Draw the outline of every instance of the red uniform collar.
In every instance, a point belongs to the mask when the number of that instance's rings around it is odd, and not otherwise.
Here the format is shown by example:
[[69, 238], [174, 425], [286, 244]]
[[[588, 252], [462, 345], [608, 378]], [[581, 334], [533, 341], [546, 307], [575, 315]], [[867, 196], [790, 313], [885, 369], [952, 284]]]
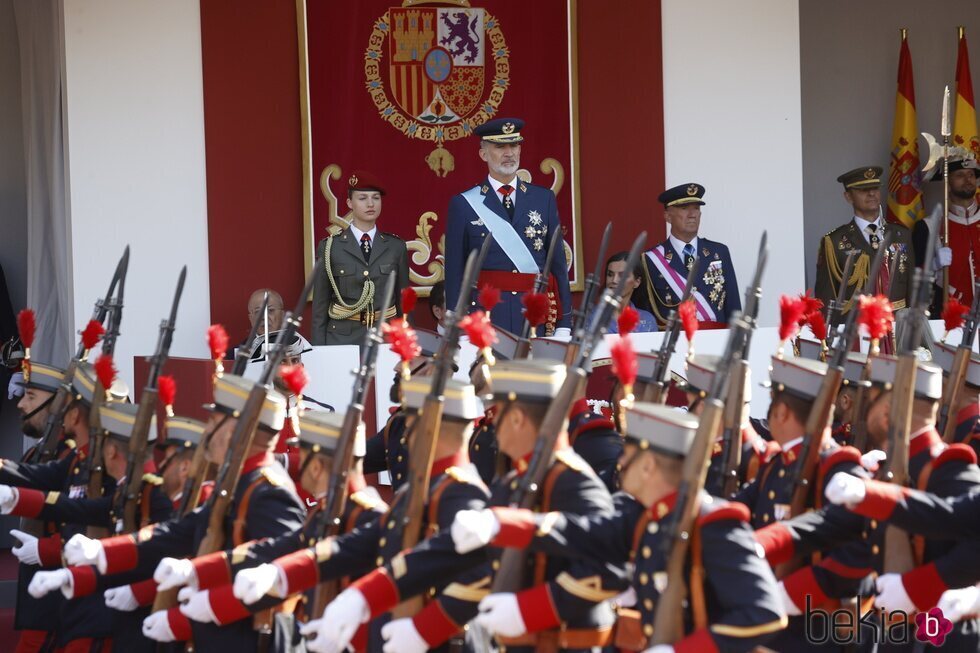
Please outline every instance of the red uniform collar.
[[468, 453], [465, 449], [461, 449], [453, 454], [435, 461], [432, 467], [430, 478], [434, 478], [445, 473], [446, 470], [454, 466], [463, 466], [470, 463]]
[[784, 463], [788, 465], [796, 461], [799, 456], [799, 454], [805, 440], [805, 435], [804, 438], [799, 440], [798, 442], [788, 449], [782, 450], [780, 454]]
[[[528, 469], [533, 454], [533, 450], [521, 458], [513, 462], [516, 471], [518, 476], [522, 476]], [[558, 437], [555, 444], [554, 450], [556, 453], [562, 450], [569, 448], [569, 441], [567, 432], [562, 432]]]
[[650, 517], [652, 521], [659, 521], [672, 511], [677, 501], [678, 493], [675, 491], [656, 502], [649, 508]]
[[242, 470], [242, 475], [245, 475], [262, 467], [271, 465], [275, 460], [274, 454], [270, 452], [263, 452], [249, 458], [244, 462]]

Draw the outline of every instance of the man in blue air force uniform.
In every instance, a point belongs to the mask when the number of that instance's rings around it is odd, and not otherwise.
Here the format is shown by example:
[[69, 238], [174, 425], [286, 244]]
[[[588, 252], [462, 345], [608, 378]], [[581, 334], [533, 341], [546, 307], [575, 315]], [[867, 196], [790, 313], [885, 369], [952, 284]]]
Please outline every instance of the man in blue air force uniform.
[[644, 258], [646, 276], [643, 290], [635, 292], [633, 300], [637, 307], [652, 312], [662, 326], [680, 301], [691, 265], [697, 267], [692, 296], [695, 302], [697, 317], [702, 329], [725, 327], [733, 312], [741, 310], [740, 296], [734, 269], [727, 245], [698, 236], [705, 188], [698, 183], [687, 183], [665, 190], [657, 199], [665, 206], [665, 219], [671, 227], [670, 237], [646, 252]]
[[[479, 155], [488, 165], [488, 176], [477, 185], [450, 199], [445, 248], [446, 301], [449, 308], [456, 305], [466, 261], [470, 252], [479, 249], [488, 233], [492, 233], [494, 239], [480, 273], [479, 286], [489, 285], [500, 289], [502, 301], [492, 310], [491, 319], [494, 325], [512, 332], [520, 332], [524, 321], [521, 297], [532, 289], [536, 276], [544, 265], [551, 236], [560, 228], [555, 195], [550, 189], [524, 182], [517, 177], [520, 161], [523, 121], [512, 117], [488, 121], [473, 131], [481, 139]], [[568, 334], [572, 307], [564, 249], [560, 242], [551, 266], [548, 290], [551, 306], [543, 333]]]

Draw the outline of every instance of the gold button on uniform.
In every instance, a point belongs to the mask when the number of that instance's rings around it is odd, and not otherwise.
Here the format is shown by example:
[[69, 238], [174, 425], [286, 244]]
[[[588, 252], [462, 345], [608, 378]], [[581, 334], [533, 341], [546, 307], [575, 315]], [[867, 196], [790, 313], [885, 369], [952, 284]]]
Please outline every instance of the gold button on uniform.
[[878, 525], [878, 522], [874, 519], [873, 518], [870, 522], [870, 526], [872, 529], [876, 529]]
[[651, 550], [649, 546], [644, 546], [642, 550], [642, 557], [645, 558], [649, 558], [651, 555]]
[[872, 548], [872, 554], [877, 556], [880, 551], [880, 547], [877, 545], [873, 545]]
[[652, 624], [645, 624], [643, 630], [644, 634], [648, 637], [652, 637], [654, 629]]
[[771, 489], [768, 493], [768, 498], [771, 500], [775, 498], [775, 492], [772, 490]]
[[379, 546], [383, 547], [385, 546], [387, 541], [385, 537], [381, 537], [379, 540]]
[[768, 523], [768, 522], [770, 518], [768, 514], [764, 514], [762, 518], [762, 519], [764, 523]]
[[384, 558], [380, 556], [376, 558], [376, 567], [380, 567], [384, 565]]
[[654, 603], [653, 603], [652, 599], [648, 598], [646, 600], [645, 598], [643, 603], [644, 607], [647, 611], [652, 611], [654, 607]]
[[366, 269], [363, 273], [363, 276], [367, 277], [368, 275], [369, 277], [369, 273]]
[[781, 478], [785, 476], [785, 469], [779, 469], [777, 476]]
[[646, 531], [650, 534], [656, 534], [659, 530], [659, 526], [657, 522], [651, 522], [648, 526]]
[[647, 585], [649, 582], [649, 575], [644, 572], [639, 575], [639, 581], [641, 585]]

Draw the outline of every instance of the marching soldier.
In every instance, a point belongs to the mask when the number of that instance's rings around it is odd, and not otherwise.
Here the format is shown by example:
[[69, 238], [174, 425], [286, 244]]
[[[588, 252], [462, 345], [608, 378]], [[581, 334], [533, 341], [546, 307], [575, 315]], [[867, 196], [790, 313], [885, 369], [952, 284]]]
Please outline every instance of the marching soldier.
[[[957, 405], [950, 406], [948, 418], [955, 420], [954, 442], [966, 444], [971, 447], [976, 455], [980, 458], [980, 356], [973, 353], [970, 358]], [[948, 379], [948, 375], [951, 370], [956, 349], [942, 342], [937, 342], [933, 348], [934, 362], [942, 368]]]
[[[889, 256], [885, 257], [875, 285], [875, 294], [887, 295], [896, 310], [905, 308], [911, 290], [912, 270], [914, 263], [910, 231], [903, 226], [884, 222], [881, 213], [881, 183], [882, 167], [868, 166], [846, 172], [836, 179], [844, 188], [843, 198], [853, 207], [853, 219], [823, 236], [818, 251], [814, 295], [826, 304], [837, 298], [846, 257], [851, 250], [859, 251], [850, 278], [844, 282], [849, 286], [845, 296], [850, 298], [856, 288], [863, 288], [870, 271], [871, 262], [886, 234], [891, 236]], [[850, 299], [843, 312], [850, 311]]]
[[[164, 493], [171, 501], [175, 514], [181, 504], [185, 483], [191, 471], [191, 462], [196, 449], [200, 445], [206, 426], [202, 421], [180, 416], [166, 418], [163, 438], [157, 441], [155, 447], [160, 453], [160, 463], [158, 467], [158, 473], [162, 481], [161, 487]], [[213, 488], [213, 481], [203, 481], [202, 486], [201, 501], [206, 500]]]
[[[486, 595], [499, 564], [497, 549], [457, 554], [446, 522], [439, 532], [415, 548], [388, 559], [378, 559], [379, 568], [354, 583], [328, 607], [311, 650], [331, 650], [346, 643], [357, 624], [387, 612], [399, 602], [423, 593], [435, 596], [418, 615], [390, 622], [381, 632], [391, 650], [420, 651], [438, 647], [462, 632], [462, 627], [478, 614], [478, 603]], [[526, 578], [535, 585], [520, 594], [538, 610], [537, 630], [503, 642], [509, 651], [575, 649], [607, 646], [612, 642], [613, 613], [607, 601], [618, 592], [605, 588], [603, 577], [624, 571], [609, 561], [560, 560], [533, 555]], [[527, 468], [548, 403], [552, 401], [565, 378], [565, 365], [545, 361], [521, 360], [496, 363], [492, 384], [497, 411], [497, 438], [500, 449], [511, 461], [515, 469], [492, 485], [490, 505], [503, 505]], [[610, 494], [586, 463], [569, 448], [567, 438], [559, 437], [552, 464], [545, 478], [540, 506], [542, 512], [557, 511], [596, 517], [613, 515], [614, 506]], [[558, 614], [547, 608], [550, 603], [571, 608]], [[486, 504], [469, 507], [478, 510]]]
[[669, 238], [646, 252], [644, 259], [645, 282], [643, 291], [634, 294], [634, 302], [638, 307], [653, 313], [662, 328], [671, 312], [676, 309], [683, 295], [690, 270], [696, 266], [692, 296], [695, 302], [697, 318], [703, 328], [720, 328], [725, 326], [734, 312], [741, 310], [740, 294], [728, 247], [721, 243], [698, 236], [706, 188], [696, 183], [688, 183], [665, 190], [657, 198], [665, 207], [665, 217], [671, 228]]
[[[262, 407], [252, 446], [246, 453], [242, 473], [234, 490], [233, 501], [225, 518], [225, 531], [234, 545], [261, 538], [273, 538], [299, 528], [306, 513], [285, 470], [276, 462], [272, 453], [285, 419], [285, 397], [271, 390]], [[125, 584], [132, 578], [166, 577], [172, 568], [184, 563], [173, 556], [194, 556], [209, 527], [209, 510], [205, 507], [179, 518], [149, 527], [132, 534], [95, 540], [78, 535], [65, 545], [65, 561], [71, 565], [96, 565], [100, 574], [110, 576], [104, 580], [107, 585]], [[236, 424], [254, 382], [237, 376], [226, 374], [215, 379], [213, 411], [208, 423], [206, 451], [208, 463], [220, 465], [225, 459]], [[259, 636], [250, 623], [223, 627], [193, 622], [191, 628], [196, 645], [203, 650], [257, 650]], [[143, 623], [143, 634], [149, 638], [164, 642], [190, 638], [191, 633], [181, 631], [173, 617], [177, 610], [153, 612]]]
[[[479, 411], [479, 404], [471, 385], [451, 380], [447, 383], [442, 425], [437, 438], [425, 509], [426, 523], [407, 525], [423, 529], [424, 538], [447, 529], [460, 510], [484, 507], [488, 493], [468, 458], [466, 444], [473, 431], [473, 421]], [[277, 596], [284, 597], [310, 589], [319, 582], [350, 575], [357, 576], [398, 558], [402, 539], [396, 530], [396, 511], [393, 510], [351, 532], [283, 557], [274, 562]], [[350, 612], [352, 594], [344, 591], [331, 605], [322, 617], [307, 624], [303, 629], [304, 634], [316, 636], [310, 644], [311, 650], [345, 636], [348, 642], [364, 621], [359, 611]], [[431, 388], [431, 378], [419, 378], [404, 383], [405, 404], [418, 412]], [[408, 499], [406, 493], [398, 493], [392, 507]], [[451, 579], [430, 577], [430, 581], [442, 586]], [[260, 588], [249, 592], [251, 598], [264, 595]], [[246, 583], [236, 578], [236, 584]], [[257, 569], [256, 574], [265, 575]]]
[[[488, 165], [488, 176], [477, 185], [451, 199], [447, 213], [445, 274], [447, 307], [456, 305], [465, 263], [470, 252], [479, 249], [488, 233], [494, 237], [479, 277], [478, 287], [488, 285], [501, 290], [501, 302], [490, 311], [493, 324], [512, 333], [520, 333], [524, 324], [521, 297], [532, 289], [536, 278], [546, 261], [548, 245], [555, 230], [561, 230], [555, 195], [550, 189], [524, 182], [516, 176], [520, 166], [523, 120], [512, 118], [500, 118], [488, 121], [473, 131], [480, 139], [479, 157]], [[552, 304], [545, 334], [569, 335], [572, 306], [564, 248], [559, 241], [550, 270], [548, 294]]]
[[[694, 440], [698, 419], [664, 406], [639, 402], [627, 409], [628, 421], [625, 450], [621, 459], [624, 493], [616, 495], [617, 511], [614, 515], [590, 518], [557, 512], [538, 514], [522, 509], [502, 508], [459, 514], [451, 532], [457, 551], [464, 552], [485, 544], [492, 533], [491, 545], [527, 548], [556, 557], [581, 556], [603, 562], [633, 562], [632, 573], [617, 577], [610, 589], [621, 591], [632, 589], [636, 598], [621, 599], [616, 646], [630, 650], [644, 649], [653, 633], [654, 609], [665, 586], [675, 580], [666, 577], [665, 537], [682, 478], [683, 462]], [[741, 504], [722, 501], [703, 494], [694, 539], [700, 543], [688, 552], [690, 577], [683, 579], [693, 600], [688, 601], [684, 617], [686, 637], [671, 646], [656, 646], [648, 651], [749, 651], [786, 626], [772, 571], [757, 555], [747, 509]], [[546, 619], [560, 620], [563, 602], [531, 602], [522, 594], [493, 594], [484, 599], [476, 623], [495, 633], [512, 636], [533, 628]], [[556, 617], [546, 613], [558, 609]]]
[[[393, 297], [399, 297], [401, 290], [409, 286], [407, 250], [404, 241], [393, 234], [380, 231], [377, 226], [385, 191], [380, 181], [367, 171], [354, 171], [348, 179], [348, 204], [352, 217], [350, 226], [336, 235], [325, 238], [317, 246], [316, 259], [323, 261], [324, 269], [316, 277], [313, 294], [312, 325], [312, 343], [316, 345], [361, 344], [367, 330], [380, 316], [380, 289], [388, 275], [393, 272], [398, 275]], [[402, 315], [398, 305], [389, 307], [386, 319]]]

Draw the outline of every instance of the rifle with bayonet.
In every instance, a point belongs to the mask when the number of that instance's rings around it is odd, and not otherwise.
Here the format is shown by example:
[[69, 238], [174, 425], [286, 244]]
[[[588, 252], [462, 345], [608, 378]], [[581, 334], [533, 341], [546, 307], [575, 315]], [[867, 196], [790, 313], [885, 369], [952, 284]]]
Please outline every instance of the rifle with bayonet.
[[593, 306], [596, 293], [600, 285], [604, 286], [605, 272], [605, 260], [611, 234], [612, 223], [608, 222], [605, 228], [598, 253], [595, 271], [588, 274], [585, 280], [583, 293], [579, 307], [573, 314], [571, 333], [572, 337], [567, 347], [564, 363], [569, 366], [577, 356], [586, 325], [586, 321], [590, 311]]
[[[577, 359], [567, 369], [566, 377], [555, 399], [551, 401], [539, 427], [538, 434], [527, 469], [509, 498], [509, 505], [531, 509], [536, 505], [547, 473], [552, 466], [555, 444], [560, 434], [566, 431], [568, 413], [572, 404], [584, 391], [587, 376], [586, 371], [595, 347], [606, 331], [611, 317], [621, 311], [627, 274], [623, 274], [615, 289], [606, 288], [586, 332], [583, 336]], [[506, 549], [503, 553], [492, 586], [492, 592], [512, 592], [522, 586], [527, 549]], [[640, 259], [646, 240], [646, 232], [642, 232], [635, 240], [627, 258], [626, 270], [632, 270]]]
[[[32, 463], [47, 462], [55, 458], [64, 416], [70, 405], [73, 397], [72, 383], [78, 363], [88, 358], [89, 352], [80, 339], [75, 356], [71, 359], [63, 377], [62, 382], [53, 398], [43, 434], [32, 455], [27, 462]], [[91, 320], [103, 324], [109, 311], [109, 306], [117, 285], [127, 274], [129, 255], [129, 247], [127, 246], [122, 257], [118, 263], [106, 294], [96, 301]]]
[[832, 347], [836, 338], [838, 328], [840, 324], [847, 297], [848, 282], [853, 271], [855, 260], [858, 254], [858, 250], [850, 250], [847, 255], [837, 296], [830, 300], [826, 308], [827, 339], [824, 344], [826, 348]]
[[[422, 408], [412, 427], [409, 439], [409, 470], [404, 500], [395, 502], [393, 509], [394, 523], [399, 525], [402, 550], [414, 547], [420, 540], [425, 507], [429, 493], [429, 483], [443, 411], [445, 386], [453, 373], [454, 361], [462, 332], [460, 321], [467, 313], [467, 304], [472, 290], [476, 284], [493, 237], [488, 235], [485, 239], [479, 252], [472, 251], [467, 260], [457, 303], [452, 312], [447, 311], [443, 318], [445, 332], [435, 357], [429, 392], [423, 402]], [[392, 613], [396, 618], [412, 616], [422, 608], [422, 597], [416, 597], [398, 605]]]
[[246, 458], [253, 443], [263, 405], [272, 389], [272, 383], [286, 350], [287, 345], [295, 336], [302, 321], [302, 313], [322, 263], [320, 258], [309, 273], [295, 309], [284, 316], [284, 325], [267, 357], [260, 377], [252, 387], [236, 422], [228, 452], [218, 473], [213, 493], [208, 500], [209, 513], [207, 531], [199, 546], [198, 555], [203, 555], [217, 551], [225, 544], [226, 536], [224, 529], [226, 514], [234, 497], [235, 490]]
[[[909, 446], [918, 362], [917, 351], [921, 343], [933, 292], [933, 275], [932, 268], [938, 230], [930, 228], [923, 266], [915, 268], [913, 276], [911, 302], [900, 318], [904, 322], [901, 333], [902, 337], [897, 342], [897, 360], [890, 405], [886, 460], [879, 466], [878, 479], [902, 486], [908, 485]], [[914, 558], [910, 539], [907, 533], [889, 524], [885, 532], [883, 569], [885, 573], [902, 573], [914, 567]]]
[[[104, 388], [101, 379], [96, 375], [89, 415], [89, 457], [87, 497], [94, 499], [102, 496], [105, 469], [102, 452], [105, 436], [101, 423], [101, 409], [111, 388]], [[119, 279], [116, 294], [108, 303], [108, 326], [102, 340], [102, 355], [113, 356], [121, 322], [124, 303], [125, 273]], [[107, 529], [99, 526], [88, 526], [87, 535], [93, 538], [100, 538], [108, 535]]]
[[[886, 233], [872, 263], [863, 293], [855, 293], [844, 323], [844, 327], [829, 354], [827, 361], [828, 369], [806, 421], [800, 456], [792, 472], [793, 490], [787, 518], [802, 514], [811, 503], [811, 493], [815, 491], [813, 485], [819, 460], [824, 431], [831, 422], [836, 399], [842, 384], [844, 365], [857, 329], [858, 302], [862, 295], [872, 293], [890, 242], [890, 235]], [[776, 570], [777, 577], [784, 575], [794, 567], [791, 563], [780, 565]]]
[[[550, 277], [550, 271], [556, 251], [562, 241], [560, 229], [553, 229], [543, 269], [538, 271], [533, 288], [533, 293], [542, 293], [547, 290]], [[515, 359], [528, 358], [530, 350], [530, 339], [534, 337], [534, 329], [526, 317], [519, 337], [514, 356]]]
[[146, 383], [142, 393], [128, 445], [125, 490], [118, 495], [114, 513], [122, 516], [123, 524], [122, 533], [133, 533], [139, 528], [138, 512], [142, 482], [142, 470], [146, 458], [149, 432], [153, 417], [156, 411], [158, 391], [157, 384], [162, 369], [168, 358], [178, 309], [186, 277], [186, 265], [180, 273], [169, 317], [161, 322], [156, 350], [151, 362]]
[[693, 265], [689, 270], [683, 295], [674, 310], [672, 310], [665, 324], [665, 336], [657, 355], [651, 380], [647, 385], [642, 401], [656, 403], [665, 403], [667, 396], [667, 389], [670, 361], [677, 344], [681, 327], [681, 321], [679, 315], [679, 307], [691, 297], [694, 287], [697, 265]]
[[[386, 312], [392, 304], [395, 282], [395, 273], [390, 273], [383, 289], [380, 317], [367, 332], [362, 349], [360, 364], [355, 376], [352, 396], [345, 415], [336, 450], [332, 457], [330, 478], [323, 509], [317, 513], [315, 530], [321, 539], [339, 535], [346, 503], [349, 484], [348, 479], [353, 460], [354, 446], [362, 420], [367, 396], [375, 374], [377, 353], [383, 340], [382, 335]], [[339, 579], [320, 582], [315, 589], [313, 615], [320, 615], [337, 594], [339, 590]]]
[[745, 308], [742, 314], [742, 320], [747, 328], [746, 332], [740, 335], [746, 340], [737, 346], [738, 358], [732, 362], [729, 373], [730, 377], [728, 394], [725, 403], [723, 418], [722, 453], [723, 466], [722, 483], [722, 497], [731, 498], [738, 489], [739, 474], [742, 450], [741, 433], [747, 382], [749, 374], [748, 359], [750, 339], [756, 327], [759, 308], [761, 300], [761, 276], [767, 257], [767, 234], [764, 230], [760, 244], [756, 277], [751, 285], [746, 288], [745, 301]]
[[980, 282], [974, 281], [973, 298], [970, 310], [962, 327], [962, 334], [960, 343], [953, 358], [938, 416], [937, 429], [942, 435], [945, 442], [950, 443], [955, 442], [956, 421], [950, 417], [951, 412], [959, 403], [973, 351], [973, 345], [980, 320]]
[[[656, 605], [651, 644], [673, 644], [684, 636], [683, 605], [687, 595], [687, 585], [684, 580], [686, 563], [692, 534], [701, 506], [701, 495], [710, 461], [711, 446], [721, 425], [724, 409], [722, 398], [727, 396], [731, 370], [743, 357], [754, 327], [754, 316], [736, 314], [729, 324], [729, 335], [725, 350], [704, 403], [697, 430], [691, 448], [684, 460], [681, 481], [677, 494], [677, 501], [667, 524], [663, 540], [668, 582]], [[754, 290], [759, 287], [767, 259], [766, 236], [763, 234], [759, 258], [752, 285], [752, 294], [747, 300], [747, 308], [753, 311], [759, 310]], [[748, 306], [749, 301], [753, 301], [754, 306]]]

